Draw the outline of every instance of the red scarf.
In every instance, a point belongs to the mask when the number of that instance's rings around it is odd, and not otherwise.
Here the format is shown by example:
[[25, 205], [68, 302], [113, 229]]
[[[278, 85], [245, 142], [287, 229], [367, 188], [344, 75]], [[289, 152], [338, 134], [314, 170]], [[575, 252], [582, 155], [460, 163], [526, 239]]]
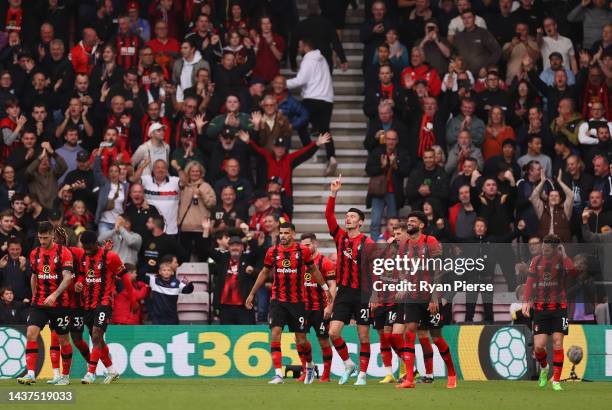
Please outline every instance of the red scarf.
[[[420, 125], [419, 134], [419, 144], [417, 154], [421, 159], [425, 150], [430, 148], [434, 145], [435, 141], [435, 135], [433, 131], [433, 119], [423, 113], [422, 120]], [[431, 129], [427, 128], [427, 123], [431, 124]]]
[[6, 20], [5, 22], [6, 26], [5, 28], [7, 32], [17, 31], [21, 31], [22, 25], [23, 16], [23, 12], [22, 8], [18, 8], [14, 9], [10, 7], [7, 11]]
[[[108, 119], [107, 124], [107, 128], [113, 128], [117, 129], [118, 133], [118, 138], [116, 142], [117, 145], [121, 151], [127, 151], [131, 156], [131, 150], [129, 134], [129, 128], [124, 126], [120, 121], [120, 117], [116, 117], [111, 114]], [[130, 119], [131, 121], [132, 119], [131, 115], [127, 114]]]
[[604, 107], [605, 116], [608, 121], [612, 118], [612, 113], [610, 109], [608, 97], [608, 91], [606, 82], [602, 80], [602, 83], [598, 86], [594, 86], [587, 82], [584, 92], [583, 97], [583, 103], [582, 112], [583, 118], [589, 118], [590, 110], [590, 105], [595, 102], [601, 102]]
[[393, 99], [393, 89], [394, 91], [393, 83], [391, 83], [387, 86], [381, 84], [381, 90], [382, 98], [385, 99]]

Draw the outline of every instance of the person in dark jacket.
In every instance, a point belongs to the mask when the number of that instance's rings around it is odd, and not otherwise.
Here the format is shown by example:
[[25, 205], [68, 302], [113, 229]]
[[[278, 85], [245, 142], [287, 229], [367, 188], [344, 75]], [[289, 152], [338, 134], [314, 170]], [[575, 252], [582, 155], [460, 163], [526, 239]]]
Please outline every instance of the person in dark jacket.
[[399, 147], [399, 137], [396, 131], [390, 130], [385, 133], [384, 140], [384, 145], [380, 145], [372, 150], [369, 155], [366, 165], [366, 172], [369, 177], [376, 177], [385, 174], [386, 192], [384, 196], [374, 196], [368, 193], [366, 200], [366, 206], [372, 207], [371, 226], [371, 238], [377, 238], [380, 233], [380, 225], [383, 213], [386, 207], [386, 213], [387, 217], [396, 217], [398, 210], [404, 205], [404, 191], [403, 193], [404, 180], [408, 175], [410, 171], [410, 158], [408, 152]]
[[390, 64], [380, 65], [378, 77], [380, 81], [367, 87], [363, 106], [363, 110], [366, 116], [371, 120], [375, 118], [377, 114], [377, 110], [381, 102], [387, 102], [393, 108], [396, 115], [401, 112], [403, 100], [403, 93], [401, 87], [393, 82], [393, 72]]
[[366, 135], [363, 144], [364, 148], [369, 151], [384, 143], [384, 133], [389, 130], [395, 130], [399, 137], [399, 144], [403, 149], [411, 149], [411, 142], [407, 127], [399, 118], [394, 115], [393, 108], [388, 102], [382, 102], [378, 104], [377, 110], [378, 114], [376, 118], [370, 119]]
[[13, 292], [10, 287], [5, 287], [0, 290], [0, 325], [13, 325], [24, 324], [26, 323], [27, 309], [27, 305], [22, 302], [16, 300]]
[[410, 174], [406, 191], [407, 198], [411, 207], [421, 209], [424, 199], [431, 197], [437, 198], [444, 206], [449, 197], [448, 180], [447, 176], [443, 168], [435, 164], [435, 151], [432, 149], [426, 149], [423, 154], [423, 163], [416, 167]]
[[7, 242], [7, 254], [0, 259], [0, 287], [6, 288], [10, 288], [16, 300], [25, 303], [29, 303], [32, 296], [32, 291], [30, 281], [31, 271], [30, 264], [26, 257], [22, 255], [22, 245], [20, 239], [16, 237], [10, 238]]
[[151, 289], [149, 309], [149, 317], [154, 325], [176, 325], [179, 323], [177, 303], [179, 295], [193, 293], [195, 286], [184, 277], [180, 280], [177, 279], [171, 263], [164, 262], [160, 264], [158, 274], [148, 274], [148, 284]]
[[386, 39], [385, 34], [390, 28], [398, 28], [392, 17], [387, 13], [387, 9], [384, 2], [380, 1], [375, 1], [371, 7], [372, 17], [368, 18], [367, 20], [360, 29], [359, 38], [362, 43], [364, 43], [364, 48], [362, 64], [362, 68], [365, 72], [368, 66], [372, 61], [377, 48], [380, 44], [384, 43]]
[[239, 325], [255, 324], [255, 313], [245, 308], [244, 303], [256, 279], [254, 268], [257, 261], [257, 255], [245, 249], [246, 245], [238, 235], [230, 237], [227, 250], [214, 247], [210, 234], [212, 222], [209, 218], [202, 222], [204, 240], [202, 254], [213, 259], [216, 264], [216, 273], [213, 279], [214, 283], [213, 294], [213, 307], [220, 320], [220, 324]]

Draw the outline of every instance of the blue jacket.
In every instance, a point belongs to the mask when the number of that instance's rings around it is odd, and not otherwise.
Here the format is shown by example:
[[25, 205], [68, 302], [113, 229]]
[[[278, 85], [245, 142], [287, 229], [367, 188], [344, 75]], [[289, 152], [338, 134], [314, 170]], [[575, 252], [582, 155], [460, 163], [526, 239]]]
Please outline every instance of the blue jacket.
[[296, 130], [303, 126], [307, 124], [309, 120], [309, 114], [305, 107], [296, 99], [289, 93], [286, 98], [279, 104], [278, 108], [289, 120], [293, 129]]
[[[99, 188], [98, 193], [98, 198], [96, 211], [95, 216], [95, 223], [98, 224], [107, 204], [108, 200], [108, 196], [111, 190], [111, 184], [109, 179], [104, 175], [102, 170], [99, 156], [96, 156], [94, 162], [93, 170], [94, 172], [94, 179], [96, 184]], [[122, 189], [124, 190], [126, 201], [127, 199], [129, 190], [128, 189], [128, 182], [121, 182]]]

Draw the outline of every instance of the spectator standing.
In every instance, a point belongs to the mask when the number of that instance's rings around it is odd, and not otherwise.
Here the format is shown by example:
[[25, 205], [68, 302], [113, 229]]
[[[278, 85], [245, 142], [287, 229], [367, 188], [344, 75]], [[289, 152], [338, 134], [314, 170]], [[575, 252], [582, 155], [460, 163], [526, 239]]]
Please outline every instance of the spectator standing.
[[463, 58], [466, 63], [466, 67], [473, 73], [479, 73], [481, 69], [491, 64], [496, 64], [499, 60], [501, 56], [501, 50], [500, 46], [490, 32], [485, 29], [476, 25], [475, 20], [475, 13], [470, 9], [462, 11], [461, 18], [465, 27], [464, 31], [457, 33], [453, 43], [458, 52]]
[[28, 191], [37, 195], [42, 205], [46, 208], [52, 208], [54, 200], [58, 191], [58, 178], [65, 173], [67, 169], [67, 165], [63, 158], [56, 153], [48, 142], [43, 142], [41, 146], [43, 150], [39, 156], [27, 167], [25, 172], [28, 183]]
[[529, 199], [533, 206], [539, 221], [538, 232], [538, 236], [542, 238], [550, 234], [556, 235], [565, 243], [571, 242], [571, 234], [570, 221], [572, 214], [574, 195], [572, 190], [562, 182], [562, 172], [559, 171], [557, 182], [565, 194], [565, 198], [562, 200], [560, 191], [554, 190], [548, 193], [547, 202], [542, 201], [541, 196], [546, 178], [543, 168], [540, 181], [533, 191]]
[[132, 222], [127, 214], [121, 214], [116, 220], [114, 228], [111, 230], [106, 230], [101, 233], [98, 238], [99, 242], [103, 243], [109, 240], [112, 242], [112, 249], [120, 258], [122, 262], [136, 265], [138, 262], [138, 257], [142, 243], [142, 237], [137, 233], [132, 230]]
[[[186, 165], [184, 171], [187, 177], [184, 185], [181, 189], [179, 201], [178, 220], [179, 239], [183, 248], [189, 250], [202, 248], [202, 221], [210, 218], [216, 204], [216, 196], [212, 187], [203, 179], [204, 175], [204, 169], [202, 165], [193, 161]], [[199, 260], [205, 261], [197, 252], [196, 254]]]
[[149, 316], [153, 325], [178, 325], [178, 312], [177, 308], [178, 298], [180, 294], [189, 294], [194, 292], [194, 285], [185, 278], [177, 279], [170, 263], [160, 263], [158, 274], [148, 274], [148, 285], [151, 289], [150, 298], [150, 307]]
[[27, 305], [20, 301], [16, 300], [12, 289], [7, 287], [0, 288], [0, 323], [3, 325], [24, 325], [26, 322], [27, 311], [28, 305]]
[[567, 21], [574, 23], [582, 22], [583, 33], [582, 46], [586, 49], [590, 49], [596, 41], [600, 40], [603, 27], [612, 20], [612, 12], [609, 8], [609, 4], [604, 0], [582, 0], [567, 16]]
[[9, 288], [12, 290], [15, 300], [24, 303], [29, 303], [32, 296], [31, 282], [30, 284], [31, 269], [29, 261], [23, 254], [21, 240], [15, 237], [9, 239], [7, 242], [6, 254], [0, 260], [0, 287], [5, 288]]
[[94, 163], [93, 168], [95, 181], [99, 188], [98, 201], [94, 221], [98, 226], [98, 235], [102, 235], [107, 231], [112, 231], [116, 226], [117, 220], [124, 211], [127, 200], [128, 188], [128, 183], [120, 181], [120, 170], [118, 165], [113, 163], [108, 169], [108, 176], [104, 176], [101, 167], [101, 158], [98, 150], [94, 154]]
[[[143, 325], [143, 312], [141, 306], [142, 302], [147, 298], [150, 292], [150, 287], [144, 282], [137, 279], [137, 271], [135, 266], [130, 263], [124, 263], [126, 271], [125, 275], [129, 275], [132, 282], [132, 294], [128, 290], [124, 288], [118, 291], [113, 308], [112, 323], [122, 325]], [[133, 301], [137, 302], [137, 310], [133, 310]]]
[[[326, 61], [319, 50], [314, 48], [312, 41], [308, 39], [302, 39], [299, 43], [299, 50], [303, 57], [300, 68], [295, 78], [291, 79], [287, 81], [287, 86], [289, 90], [296, 88], [301, 87], [302, 91], [302, 103], [308, 111], [313, 134], [324, 134], [329, 132], [331, 119], [333, 108], [334, 96], [333, 85], [329, 69]], [[326, 177], [335, 174], [337, 166], [337, 161], [335, 157], [335, 149], [332, 139], [326, 146], [328, 165], [325, 172]]]

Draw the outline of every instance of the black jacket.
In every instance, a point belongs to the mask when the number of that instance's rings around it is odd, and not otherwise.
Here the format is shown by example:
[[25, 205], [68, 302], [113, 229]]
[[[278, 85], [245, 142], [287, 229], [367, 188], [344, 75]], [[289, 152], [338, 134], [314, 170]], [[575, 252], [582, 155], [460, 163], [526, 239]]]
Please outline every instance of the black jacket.
[[[409, 174], [411, 166], [409, 153], [400, 147], [395, 150], [396, 155], [397, 169], [392, 170], [391, 175], [393, 183], [396, 201], [396, 205], [399, 210], [404, 205], [404, 180]], [[370, 151], [365, 168], [367, 175], [371, 177], [381, 175], [387, 171], [382, 169], [381, 160], [381, 156], [386, 153], [386, 145], [381, 145]], [[369, 193], [366, 198], [366, 206], [371, 208], [371, 202], [372, 198]]]
[[[213, 275], [213, 308], [216, 310], [220, 309], [222, 296], [224, 288], [230, 261], [230, 255], [229, 251], [211, 247], [211, 238], [204, 238], [203, 245], [202, 254], [213, 259], [215, 263]], [[257, 270], [250, 273], [245, 272], [248, 266], [255, 267], [257, 260], [257, 254], [246, 249], [240, 257], [238, 267], [238, 284], [242, 301], [245, 302], [254, 284], [257, 277]]]
[[[376, 137], [377, 132], [383, 129], [383, 125], [379, 118], [376, 118], [369, 121], [368, 128], [363, 144], [364, 148], [369, 151], [381, 145], [379, 141]], [[398, 134], [400, 146], [405, 149], [411, 149], [411, 143], [410, 145], [411, 138], [409, 134], [408, 129], [404, 123], [397, 118], [394, 118], [391, 123], [389, 129], [395, 130]]]
[[438, 200], [445, 206], [449, 196], [449, 187], [448, 178], [445, 172], [440, 166], [431, 171], [426, 170], [423, 164], [421, 164], [410, 173], [406, 190], [406, 194], [410, 205], [414, 208], [421, 209], [424, 198], [418, 191], [419, 187], [423, 184], [429, 185], [431, 193], [430, 196]]

